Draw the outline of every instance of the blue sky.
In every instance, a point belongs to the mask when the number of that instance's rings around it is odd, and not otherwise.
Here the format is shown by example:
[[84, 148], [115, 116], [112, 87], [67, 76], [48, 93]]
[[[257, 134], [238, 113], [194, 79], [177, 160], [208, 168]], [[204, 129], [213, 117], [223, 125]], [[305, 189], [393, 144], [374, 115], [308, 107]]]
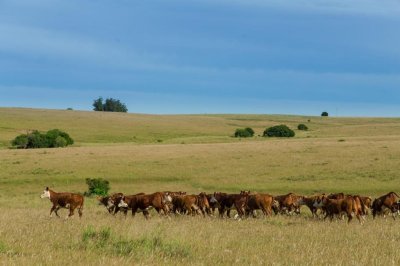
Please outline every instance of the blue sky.
[[77, 110], [91, 110], [93, 100], [99, 96], [118, 98], [128, 106], [129, 113], [253, 113], [318, 115], [326, 109], [331, 115], [348, 116], [400, 116], [400, 2], [396, 0], [297, 0], [144, 0], [86, 0], [0, 0], [0, 106], [51, 108], [60, 109], [71, 107]]

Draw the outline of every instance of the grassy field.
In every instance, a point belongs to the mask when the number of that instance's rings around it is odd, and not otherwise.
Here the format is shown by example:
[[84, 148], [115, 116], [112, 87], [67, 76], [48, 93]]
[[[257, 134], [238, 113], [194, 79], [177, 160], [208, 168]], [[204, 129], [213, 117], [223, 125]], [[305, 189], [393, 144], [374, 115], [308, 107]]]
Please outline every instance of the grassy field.
[[[213, 218], [187, 217], [160, 218], [153, 213], [151, 221], [146, 221], [139, 215], [135, 218], [112, 217], [90, 197], [86, 199], [83, 219], [75, 217], [67, 221], [48, 217], [51, 202], [38, 198], [46, 185], [57, 191], [85, 192], [85, 178], [103, 177], [111, 182], [112, 192], [136, 193], [169, 190], [182, 190], [192, 193], [221, 191], [234, 192], [245, 189], [276, 194], [291, 192], [308, 195], [317, 192], [342, 192], [376, 196], [392, 191], [400, 192], [399, 172], [400, 168], [400, 118], [332, 118], [268, 115], [147, 115], [48, 110], [0, 108], [0, 265], [70, 265], [74, 264], [103, 265], [160, 264], [226, 264], [311, 265], [332, 264], [337, 265], [399, 265], [400, 255], [397, 249], [400, 239], [399, 221], [369, 218], [363, 227], [355, 222], [349, 225], [341, 221], [331, 223], [312, 219], [305, 207], [300, 217], [286, 217], [280, 216], [239, 221]], [[55, 128], [66, 130], [77, 142], [69, 148], [25, 150], [8, 149], [11, 139], [29, 129], [49, 130]], [[282, 124], [295, 128], [300, 123], [305, 123], [311, 129], [307, 132], [296, 131], [296, 137], [291, 139], [266, 139], [258, 136], [251, 139], [237, 139], [230, 137], [236, 128], [250, 126], [260, 135], [267, 126]]]

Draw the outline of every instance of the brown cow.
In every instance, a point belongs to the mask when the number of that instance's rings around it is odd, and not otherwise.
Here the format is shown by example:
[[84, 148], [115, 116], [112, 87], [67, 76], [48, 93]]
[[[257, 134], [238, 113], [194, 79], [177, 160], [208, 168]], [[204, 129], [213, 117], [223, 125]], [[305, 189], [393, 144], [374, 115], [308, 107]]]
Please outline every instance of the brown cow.
[[365, 207], [365, 215], [368, 215], [372, 207], [372, 198], [367, 196], [360, 196], [360, 198], [363, 203]]
[[393, 216], [393, 219], [395, 219], [395, 213], [398, 212], [398, 206], [397, 202], [400, 197], [394, 192], [389, 192], [389, 193], [382, 196], [374, 200], [372, 205], [372, 209], [373, 219], [378, 214], [382, 213], [387, 209], [391, 211]]
[[297, 195], [293, 193], [287, 193], [289, 194], [275, 196], [274, 199], [278, 201], [279, 203], [280, 212], [283, 213], [289, 214], [293, 214], [293, 212], [299, 214], [300, 212], [300, 205], [302, 198], [302, 196]]
[[330, 217], [331, 222], [332, 221], [335, 215], [340, 217], [342, 213], [346, 214], [348, 218], [348, 224], [353, 218], [353, 214], [356, 214], [356, 216], [360, 223], [362, 224], [361, 215], [358, 209], [357, 201], [354, 197], [350, 196], [345, 196], [345, 198], [343, 199], [334, 199], [324, 198], [322, 202], [322, 204], [325, 208], [326, 212], [326, 216], [324, 218]]
[[202, 213], [204, 217], [206, 213], [209, 213], [210, 206], [207, 197], [206, 193], [203, 192], [198, 195], [177, 195], [172, 198], [173, 208], [173, 212], [178, 214], [185, 214], [185, 213], [189, 215], [197, 213], [199, 214]]
[[53, 210], [55, 212], [57, 217], [61, 217], [58, 214], [58, 210], [61, 208], [65, 208], [69, 209], [69, 214], [66, 218], [73, 216], [74, 214], [75, 209], [78, 208], [79, 217], [82, 217], [83, 212], [81, 211], [83, 210], [84, 198], [82, 195], [71, 193], [66, 192], [60, 193], [58, 193], [46, 187], [41, 196], [42, 200], [44, 198], [49, 198], [53, 205], [50, 211], [50, 218], [52, 215]]
[[157, 192], [152, 194], [138, 195], [123, 196], [120, 201], [124, 201], [127, 205], [127, 206], [132, 212], [132, 216], [134, 216], [138, 210], [141, 210], [146, 219], [150, 218], [149, 217], [148, 208], [153, 207], [159, 214], [162, 209], [165, 215], [167, 215], [169, 210], [167, 206], [167, 201], [171, 201], [171, 197], [161, 192]]
[[252, 214], [255, 219], [255, 215], [254, 211], [258, 209], [261, 209], [264, 215], [268, 216], [272, 215], [272, 210], [274, 202], [274, 197], [268, 194], [253, 194], [255, 195], [250, 195], [247, 197], [246, 208], [246, 213], [247, 215]]

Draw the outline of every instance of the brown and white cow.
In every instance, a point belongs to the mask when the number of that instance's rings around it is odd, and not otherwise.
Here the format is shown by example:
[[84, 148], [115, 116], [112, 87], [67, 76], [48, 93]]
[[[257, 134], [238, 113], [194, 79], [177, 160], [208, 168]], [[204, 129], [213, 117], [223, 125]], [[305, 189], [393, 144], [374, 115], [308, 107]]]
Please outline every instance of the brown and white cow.
[[53, 205], [51, 209], [50, 210], [50, 217], [52, 216], [52, 212], [54, 211], [57, 217], [61, 217], [58, 214], [58, 210], [61, 208], [65, 208], [69, 209], [69, 213], [66, 219], [74, 215], [74, 212], [76, 208], [78, 209], [79, 217], [82, 217], [83, 212], [84, 197], [81, 195], [73, 193], [66, 192], [58, 193], [46, 187], [41, 196], [42, 200], [44, 198], [49, 198]]
[[311, 212], [313, 217], [318, 218], [318, 210], [320, 210], [320, 213], [324, 213], [325, 212], [323, 209], [321, 204], [317, 204], [323, 201], [322, 200], [327, 196], [324, 194], [316, 194], [318, 195], [308, 196], [303, 196], [300, 201], [299, 204], [300, 205], [305, 205], [309, 208]]
[[116, 203], [117, 201], [118, 203], [119, 199], [123, 197], [123, 193], [115, 193], [110, 196], [98, 197], [97, 198], [98, 202], [99, 200], [99, 205], [104, 205], [110, 214], [118, 207]]

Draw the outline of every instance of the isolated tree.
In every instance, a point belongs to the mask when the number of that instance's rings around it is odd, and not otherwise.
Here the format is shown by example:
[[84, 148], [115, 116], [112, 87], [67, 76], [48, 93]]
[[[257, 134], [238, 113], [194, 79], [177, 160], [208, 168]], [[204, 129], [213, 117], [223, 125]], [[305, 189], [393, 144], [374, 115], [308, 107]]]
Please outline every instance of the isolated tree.
[[322, 112], [321, 116], [327, 116], [325, 117], [329, 116], [328, 112], [324, 111], [325, 112]]
[[111, 98], [107, 98], [103, 104], [103, 98], [101, 97], [97, 98], [99, 99], [94, 100], [93, 107], [95, 108], [92, 110], [97, 111], [116, 112], [127, 112], [128, 110], [125, 104], [120, 102], [120, 100]]

